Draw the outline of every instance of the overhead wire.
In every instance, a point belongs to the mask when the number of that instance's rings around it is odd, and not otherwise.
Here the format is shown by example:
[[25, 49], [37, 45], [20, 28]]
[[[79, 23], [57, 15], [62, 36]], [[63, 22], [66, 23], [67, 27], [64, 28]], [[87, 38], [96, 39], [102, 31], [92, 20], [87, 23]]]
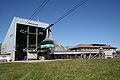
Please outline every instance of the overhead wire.
[[45, 7], [50, 0], [44, 0], [41, 4], [34, 12], [30, 17], [26, 23], [30, 22], [32, 18], [33, 19], [44, 7]]
[[56, 24], [69, 15], [73, 12], [80, 7], [89, 0], [83, 0], [81, 1], [71, 9], [64, 14], [55, 21], [52, 25], [52, 27], [55, 23]]
[[[73, 12], [80, 7], [89, 0], [81, 0], [83, 1], [80, 0], [77, 5], [76, 5], [71, 9], [65, 13], [61, 16], [55, 21], [46, 28], [47, 29], [51, 27], [56, 24], [69, 15]], [[27, 23], [31, 21], [31, 19], [35, 17], [43, 8], [44, 7], [46, 6], [49, 1], [50, 0], [44, 0], [40, 6], [39, 6], [28, 20]]]
[[64, 14], [60, 17], [52, 24], [50, 24], [45, 30], [46, 32], [48, 28], [48, 33], [52, 31], [51, 30], [50, 28], [56, 24], [69, 15], [74, 11], [80, 7], [81, 6], [89, 0], [83, 0], [81, 1], [71, 9]]

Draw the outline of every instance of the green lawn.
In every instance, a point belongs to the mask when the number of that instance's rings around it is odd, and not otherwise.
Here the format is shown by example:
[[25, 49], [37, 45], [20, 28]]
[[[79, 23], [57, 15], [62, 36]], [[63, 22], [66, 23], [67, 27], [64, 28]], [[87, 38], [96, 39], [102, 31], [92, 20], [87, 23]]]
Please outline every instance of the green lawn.
[[34, 63], [0, 63], [0, 80], [120, 80], [120, 59], [111, 59], [107, 60], [65, 60], [57, 61]]

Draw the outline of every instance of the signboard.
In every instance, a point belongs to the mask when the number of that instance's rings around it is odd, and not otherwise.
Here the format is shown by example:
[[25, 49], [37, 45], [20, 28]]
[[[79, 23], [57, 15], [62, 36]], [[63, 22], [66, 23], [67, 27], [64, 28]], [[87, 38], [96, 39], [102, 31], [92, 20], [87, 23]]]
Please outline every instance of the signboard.
[[52, 44], [44, 44], [46, 45], [41, 45], [41, 48], [54, 48], [54, 45]]

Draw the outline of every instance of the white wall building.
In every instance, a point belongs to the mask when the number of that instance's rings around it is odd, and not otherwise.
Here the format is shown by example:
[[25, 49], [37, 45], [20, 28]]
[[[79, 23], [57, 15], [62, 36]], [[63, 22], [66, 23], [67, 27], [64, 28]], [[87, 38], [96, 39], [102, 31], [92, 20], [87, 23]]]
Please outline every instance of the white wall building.
[[28, 59], [31, 58], [36, 59], [37, 55], [36, 57], [37, 54], [31, 53], [32, 54], [27, 54], [26, 52], [26, 48], [27, 50], [31, 49], [30, 50], [32, 49], [35, 50], [37, 47], [39, 43], [40, 42], [44, 39], [45, 39], [46, 34], [45, 36], [44, 32], [45, 28], [49, 26], [49, 24], [41, 22], [30, 20], [16, 17], [14, 17], [14, 18], [5, 37], [1, 47], [1, 53], [4, 54], [10, 54], [11, 57], [10, 57], [12, 61], [16, 60], [20, 60], [26, 57], [27, 55]]

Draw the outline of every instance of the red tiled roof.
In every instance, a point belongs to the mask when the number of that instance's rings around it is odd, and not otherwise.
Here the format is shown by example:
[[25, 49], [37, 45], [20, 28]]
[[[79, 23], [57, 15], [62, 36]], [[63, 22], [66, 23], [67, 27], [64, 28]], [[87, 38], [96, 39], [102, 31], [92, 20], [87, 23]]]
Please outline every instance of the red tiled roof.
[[73, 47], [70, 49], [83, 48], [101, 48], [112, 49], [116, 49], [116, 47], [113, 47], [109, 45], [103, 44], [80, 44], [78, 45]]

